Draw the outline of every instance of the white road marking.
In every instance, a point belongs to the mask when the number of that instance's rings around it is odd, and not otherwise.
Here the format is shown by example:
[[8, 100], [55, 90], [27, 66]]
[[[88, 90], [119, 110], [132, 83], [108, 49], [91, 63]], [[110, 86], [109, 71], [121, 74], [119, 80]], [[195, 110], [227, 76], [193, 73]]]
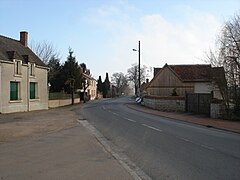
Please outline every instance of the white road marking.
[[159, 131], [157, 132], [161, 132], [163, 131], [159, 129], [145, 124], [141, 124], [141, 125], [151, 129], [154, 130]]
[[126, 120], [136, 123], [136, 121], [128, 118], [123, 118]]
[[106, 110], [106, 107], [104, 106], [103, 105], [102, 109]]
[[120, 114], [114, 113], [116, 112], [112, 112], [113, 114], [118, 116]]
[[203, 147], [211, 150], [216, 150], [214, 148], [209, 146], [204, 145], [200, 145]]
[[[195, 142], [185, 138], [180, 138], [181, 140], [192, 143], [193, 144], [200, 146], [207, 149], [214, 150], [216, 150], [212, 147], [208, 146], [197, 143], [195, 143]], [[178, 138], [178, 137], [177, 136], [177, 138]]]
[[183, 138], [179, 138], [187, 142], [195, 143], [193, 141]]

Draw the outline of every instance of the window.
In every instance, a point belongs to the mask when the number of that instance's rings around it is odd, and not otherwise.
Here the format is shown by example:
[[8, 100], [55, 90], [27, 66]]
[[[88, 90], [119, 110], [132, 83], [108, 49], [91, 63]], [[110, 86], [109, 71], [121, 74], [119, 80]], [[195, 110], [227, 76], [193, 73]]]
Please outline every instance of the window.
[[36, 83], [34, 82], [30, 82], [30, 99], [36, 99]]
[[29, 72], [30, 70], [30, 76], [34, 76], [35, 74], [35, 64], [31, 63], [30, 62], [30, 67]]
[[19, 85], [20, 83], [19, 82], [15, 82], [11, 81], [10, 84], [10, 99], [11, 101], [15, 100], [19, 100]]
[[15, 63], [15, 74], [17, 75], [21, 75], [21, 70], [22, 62], [18, 60], [16, 60]]

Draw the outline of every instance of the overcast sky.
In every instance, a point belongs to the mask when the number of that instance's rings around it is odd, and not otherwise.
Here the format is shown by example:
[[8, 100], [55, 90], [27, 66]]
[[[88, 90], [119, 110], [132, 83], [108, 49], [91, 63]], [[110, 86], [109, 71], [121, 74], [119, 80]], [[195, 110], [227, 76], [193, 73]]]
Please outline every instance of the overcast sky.
[[0, 0], [0, 34], [15, 39], [19, 39], [19, 32], [24, 30], [29, 32], [29, 42], [33, 41], [38, 42], [46, 41], [53, 43], [55, 47], [59, 50], [62, 63], [67, 59], [69, 46], [73, 49], [77, 60], [80, 63], [84, 62], [91, 71], [92, 75], [97, 79], [100, 74], [104, 80], [106, 71], [110, 74], [117, 72], [121, 72], [126, 73], [128, 68], [133, 64], [138, 62], [138, 53], [131, 50], [134, 48], [137, 49], [139, 39], [141, 42], [141, 63], [149, 67], [162, 67], [165, 63], [172, 64], [203, 64], [204, 52], [210, 48], [214, 48], [214, 42], [221, 29], [222, 24], [236, 13], [240, 11], [240, 0]]

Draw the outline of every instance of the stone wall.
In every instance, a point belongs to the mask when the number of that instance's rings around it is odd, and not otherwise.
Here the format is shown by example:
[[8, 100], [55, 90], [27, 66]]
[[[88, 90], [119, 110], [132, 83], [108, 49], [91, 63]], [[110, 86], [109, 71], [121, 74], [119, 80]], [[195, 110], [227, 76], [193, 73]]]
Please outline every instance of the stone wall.
[[143, 102], [146, 107], [150, 107], [150, 108], [163, 111], [174, 112], [185, 112], [185, 98], [183, 97], [174, 96], [168, 97], [159, 97], [147, 96], [143, 98]]
[[222, 104], [218, 103], [211, 103], [210, 110], [210, 117], [213, 118], [222, 118], [225, 111], [224, 112], [224, 108]]
[[[176, 96], [177, 97], [172, 96], [168, 97], [148, 96], [147, 96], [143, 98], [143, 105], [150, 108], [162, 111], [173, 112], [185, 112], [185, 98]], [[222, 104], [216, 103], [211, 103], [210, 108], [210, 117], [213, 118], [222, 118], [223, 108]]]

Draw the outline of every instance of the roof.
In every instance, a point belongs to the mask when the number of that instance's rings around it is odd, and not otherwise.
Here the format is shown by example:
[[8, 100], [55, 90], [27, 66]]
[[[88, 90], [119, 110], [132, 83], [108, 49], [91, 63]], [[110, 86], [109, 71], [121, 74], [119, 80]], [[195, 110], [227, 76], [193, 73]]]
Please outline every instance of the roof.
[[87, 79], [96, 81], [94, 78], [87, 74], [86, 73], [82, 73], [83, 77], [87, 78]]
[[165, 68], [169, 68], [181, 81], [186, 82], [206, 82], [217, 81], [215, 80], [221, 81], [225, 79], [225, 75], [223, 67], [211, 67], [211, 65], [209, 64], [202, 64], [182, 65], [171, 65], [165, 64], [163, 68], [154, 68], [154, 76], [150, 83], [146, 86], [146, 88], [150, 86], [150, 85], [162, 71]]
[[197, 81], [195, 82], [204, 81], [211, 81], [212, 77], [212, 73], [213, 69], [210, 64], [202, 64], [184, 65], [172, 65], [164, 64], [166, 65], [162, 68], [154, 68], [154, 77], [156, 77], [160, 72], [160, 71], [166, 67], [167, 67], [177, 76], [183, 81]]
[[44, 67], [47, 67], [47, 65], [41, 61], [41, 60], [30, 48], [26, 47], [20, 43], [20, 41], [13, 39], [0, 35], [0, 60], [8, 61], [12, 62], [14, 60], [12, 59], [17, 59], [22, 60], [23, 64], [27, 64], [29, 62], [35, 63], [36, 65]]
[[187, 82], [185, 81], [203, 82], [207, 81], [211, 81], [212, 78], [211, 73], [211, 65], [207, 64], [208, 65], [202, 65], [196, 64], [194, 65], [168, 65], [168, 66], [181, 80]]

